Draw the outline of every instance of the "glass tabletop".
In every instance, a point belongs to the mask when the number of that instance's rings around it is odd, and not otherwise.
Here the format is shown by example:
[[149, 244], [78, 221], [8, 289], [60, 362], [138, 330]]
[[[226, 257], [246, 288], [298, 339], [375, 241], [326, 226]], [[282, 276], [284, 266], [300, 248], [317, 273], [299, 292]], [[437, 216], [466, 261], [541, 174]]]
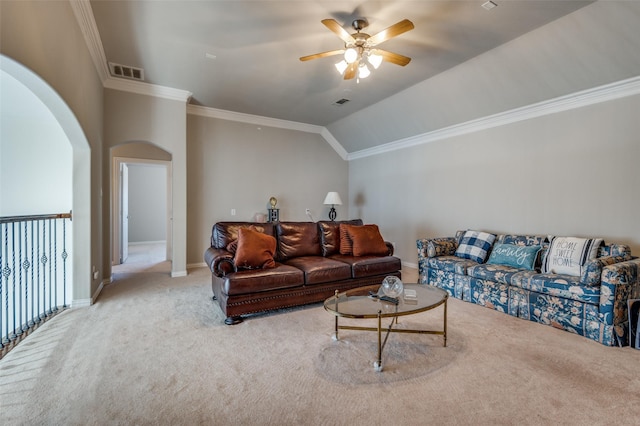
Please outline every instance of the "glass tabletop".
[[378, 285], [357, 288], [340, 293], [325, 300], [324, 309], [337, 316], [351, 318], [377, 318], [380, 311], [382, 317], [394, 317], [426, 311], [437, 307], [444, 303], [448, 296], [447, 292], [434, 286], [419, 284], [404, 284], [404, 289], [415, 290], [417, 297], [413, 300], [405, 300], [402, 294], [399, 298], [398, 305], [390, 303], [368, 296], [370, 290], [377, 294], [379, 287]]

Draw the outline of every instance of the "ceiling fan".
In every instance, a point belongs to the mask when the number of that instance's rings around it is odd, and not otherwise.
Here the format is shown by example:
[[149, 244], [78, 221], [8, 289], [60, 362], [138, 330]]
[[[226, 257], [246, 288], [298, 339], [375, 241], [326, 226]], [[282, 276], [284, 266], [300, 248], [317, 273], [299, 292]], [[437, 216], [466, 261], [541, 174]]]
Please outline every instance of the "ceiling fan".
[[412, 59], [399, 54], [376, 48], [376, 46], [390, 39], [406, 32], [414, 28], [414, 24], [407, 18], [383, 30], [372, 36], [361, 31], [369, 25], [365, 19], [356, 19], [351, 23], [356, 32], [350, 35], [335, 19], [325, 19], [321, 21], [326, 27], [337, 35], [345, 44], [344, 49], [333, 50], [301, 57], [299, 61], [306, 61], [319, 58], [344, 54], [344, 59], [335, 65], [346, 81], [355, 77], [366, 78], [370, 73], [367, 63], [377, 69], [383, 60], [405, 67]]

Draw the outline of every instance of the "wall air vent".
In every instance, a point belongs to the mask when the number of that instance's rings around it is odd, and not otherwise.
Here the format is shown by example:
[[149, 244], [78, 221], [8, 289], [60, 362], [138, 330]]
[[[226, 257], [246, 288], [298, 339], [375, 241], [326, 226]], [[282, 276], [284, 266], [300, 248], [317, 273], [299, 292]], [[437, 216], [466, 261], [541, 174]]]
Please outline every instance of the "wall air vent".
[[140, 81], [144, 81], [144, 71], [143, 69], [119, 64], [111, 62], [109, 62], [109, 68], [112, 76], [116, 77], [120, 77]]
[[350, 101], [348, 99], [342, 98], [333, 103], [333, 105], [340, 106], [344, 105], [345, 104]]

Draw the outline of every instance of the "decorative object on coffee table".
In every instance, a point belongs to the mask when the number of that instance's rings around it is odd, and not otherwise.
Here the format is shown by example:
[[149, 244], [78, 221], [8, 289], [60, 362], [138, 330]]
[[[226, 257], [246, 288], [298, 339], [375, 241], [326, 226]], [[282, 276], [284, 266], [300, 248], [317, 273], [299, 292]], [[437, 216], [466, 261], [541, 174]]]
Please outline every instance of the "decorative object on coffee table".
[[396, 276], [387, 276], [383, 281], [381, 286], [383, 293], [387, 296], [394, 298], [398, 298], [403, 292], [403, 283], [401, 279]]
[[276, 208], [277, 203], [277, 199], [273, 196], [269, 198], [269, 203], [271, 207], [268, 210], [268, 218], [269, 222], [278, 222], [279, 220], [279, 209]]
[[328, 192], [328, 193], [323, 203], [325, 205], [331, 205], [331, 208], [329, 212], [329, 218], [332, 222], [336, 219], [337, 213], [336, 215], [335, 205], [342, 205], [342, 202], [340, 197], [338, 193], [336, 192]]

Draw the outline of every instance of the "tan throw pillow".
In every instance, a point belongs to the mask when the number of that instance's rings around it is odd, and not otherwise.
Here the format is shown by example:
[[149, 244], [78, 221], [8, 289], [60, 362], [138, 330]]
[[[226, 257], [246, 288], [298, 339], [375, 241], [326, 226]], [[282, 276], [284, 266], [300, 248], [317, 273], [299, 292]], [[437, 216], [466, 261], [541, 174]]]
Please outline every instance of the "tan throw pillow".
[[240, 228], [238, 231], [238, 244], [234, 260], [237, 267], [253, 269], [262, 268], [274, 268], [276, 265], [273, 257], [276, 249], [276, 239], [272, 236], [261, 233], [252, 229]]
[[388, 254], [388, 249], [380, 233], [377, 225], [365, 225], [361, 226], [345, 225], [346, 231], [352, 242], [352, 252], [354, 256], [361, 256], [370, 255], [383, 256]]

